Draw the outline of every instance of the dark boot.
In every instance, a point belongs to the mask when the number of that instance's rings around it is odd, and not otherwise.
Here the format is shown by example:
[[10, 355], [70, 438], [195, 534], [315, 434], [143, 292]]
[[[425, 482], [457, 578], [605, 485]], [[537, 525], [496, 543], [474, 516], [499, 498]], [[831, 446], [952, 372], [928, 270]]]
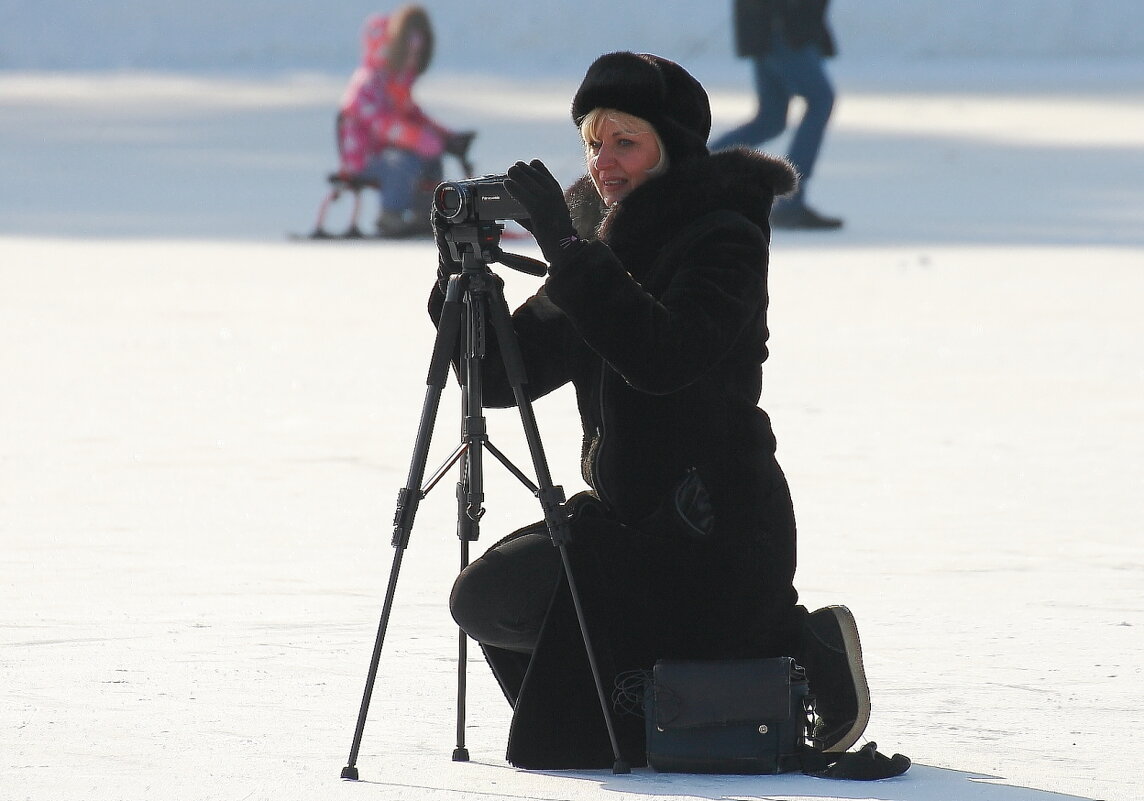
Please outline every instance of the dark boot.
[[770, 223], [773, 228], [815, 230], [833, 230], [842, 227], [843, 223], [841, 219], [820, 214], [806, 205], [800, 194], [780, 199], [775, 202], [770, 215]]
[[829, 606], [811, 613], [803, 625], [802, 640], [796, 660], [806, 670], [810, 692], [816, 697], [816, 709], [819, 719], [815, 734], [825, 751], [845, 751], [859, 739], [869, 720], [870, 712], [869, 688], [865, 677], [860, 643], [854, 617], [845, 606]]

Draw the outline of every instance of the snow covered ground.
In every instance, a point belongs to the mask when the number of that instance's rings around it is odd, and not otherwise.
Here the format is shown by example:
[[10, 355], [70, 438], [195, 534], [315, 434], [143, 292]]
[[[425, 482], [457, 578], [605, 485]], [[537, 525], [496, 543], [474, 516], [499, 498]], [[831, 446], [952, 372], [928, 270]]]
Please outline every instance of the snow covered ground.
[[[848, 221], [839, 234], [776, 233], [772, 263], [772, 357], [766, 367], [763, 405], [772, 413], [800, 519], [800, 588], [805, 604], [848, 603], [861, 627], [875, 707], [867, 737], [916, 760], [906, 777], [871, 785], [798, 778], [520, 773], [502, 762], [509, 712], [482, 664], [469, 669], [469, 764], [452, 763], [456, 636], [444, 603], [458, 561], [449, 481], [423, 503], [405, 562], [355, 783], [341, 782], [392, 556], [389, 520], [408, 466], [432, 335], [422, 305], [434, 258], [431, 244], [287, 244], [286, 230], [308, 231], [332, 159], [332, 112], [344, 75], [240, 77], [183, 73], [0, 73], [0, 698], [0, 799], [111, 801], [145, 799], [611, 799], [872, 798], [886, 801], [1138, 799], [1144, 778], [1144, 321], [1144, 64], [961, 60], [944, 63], [870, 63], [839, 72], [840, 100], [811, 200]], [[497, 172], [519, 157], [544, 157], [566, 181], [579, 171], [575, 134], [565, 115], [578, 73], [530, 81], [439, 73], [426, 79], [421, 99], [441, 119], [478, 128], [477, 168]], [[554, 476], [570, 493], [579, 487], [574, 399], [560, 392], [536, 406]], [[491, 470], [484, 541], [537, 515], [535, 501], [507, 475]], [[717, 127], [727, 127], [751, 110], [739, 72], [711, 81]], [[491, 413], [493, 441], [526, 463], [515, 418]], [[455, 392], [443, 404], [434, 453], [455, 443]], [[537, 281], [503, 270], [511, 301], [527, 296]]]

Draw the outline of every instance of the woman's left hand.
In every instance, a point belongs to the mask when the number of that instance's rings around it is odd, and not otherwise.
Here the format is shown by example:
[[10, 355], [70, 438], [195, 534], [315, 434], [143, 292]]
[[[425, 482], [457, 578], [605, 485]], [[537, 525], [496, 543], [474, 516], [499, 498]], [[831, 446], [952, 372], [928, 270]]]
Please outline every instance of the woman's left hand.
[[579, 243], [561, 185], [540, 160], [534, 160], [529, 163], [518, 162], [508, 169], [504, 185], [507, 190], [528, 212], [529, 219], [526, 226], [530, 229], [547, 261], [551, 264], [562, 259], [567, 253], [570, 245]]

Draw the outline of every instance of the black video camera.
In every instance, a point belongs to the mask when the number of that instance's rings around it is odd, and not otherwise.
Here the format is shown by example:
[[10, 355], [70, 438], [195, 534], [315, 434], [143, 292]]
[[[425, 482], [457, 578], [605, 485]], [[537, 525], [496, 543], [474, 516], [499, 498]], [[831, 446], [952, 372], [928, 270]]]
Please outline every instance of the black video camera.
[[505, 175], [487, 175], [480, 177], [441, 183], [434, 192], [434, 211], [451, 224], [461, 224], [524, 219], [528, 217], [527, 211], [504, 187]]

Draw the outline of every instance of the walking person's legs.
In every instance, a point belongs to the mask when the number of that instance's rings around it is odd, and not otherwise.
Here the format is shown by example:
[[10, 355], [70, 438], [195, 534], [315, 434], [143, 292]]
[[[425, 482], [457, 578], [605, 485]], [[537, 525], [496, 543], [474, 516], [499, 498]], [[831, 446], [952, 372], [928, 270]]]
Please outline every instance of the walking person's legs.
[[756, 56], [751, 59], [757, 99], [757, 108], [755, 116], [741, 125], [724, 134], [711, 143], [710, 149], [714, 151], [735, 146], [757, 147], [781, 134], [785, 130], [791, 96], [770, 57]]
[[810, 45], [799, 49], [791, 49], [785, 46], [776, 52], [776, 69], [787, 90], [793, 95], [805, 99], [805, 111], [791, 139], [787, 155], [799, 175], [799, 185], [795, 194], [778, 200], [771, 217], [772, 226], [785, 228], [833, 229], [843, 225], [840, 219], [823, 216], [809, 207], [806, 198], [810, 180], [813, 175], [835, 100], [834, 89], [826, 72], [822, 53], [816, 46]]

